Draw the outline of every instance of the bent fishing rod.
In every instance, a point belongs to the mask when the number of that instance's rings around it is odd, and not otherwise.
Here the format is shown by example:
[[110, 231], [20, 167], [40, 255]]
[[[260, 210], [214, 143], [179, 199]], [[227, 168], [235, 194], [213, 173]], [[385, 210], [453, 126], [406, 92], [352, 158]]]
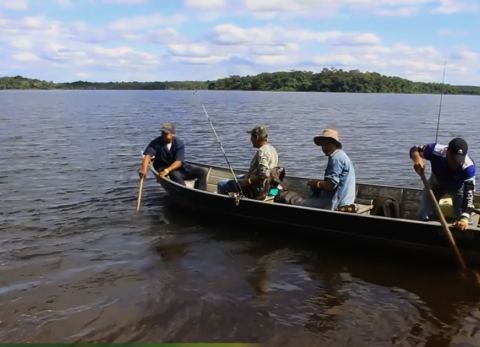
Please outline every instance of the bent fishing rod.
[[230, 171], [239, 189], [241, 196], [244, 196], [242, 188], [232, 167], [223, 146], [221, 141], [215, 129], [207, 111], [203, 103], [201, 101], [201, 105], [209, 123], [212, 130], [221, 149], [228, 166], [229, 166]]

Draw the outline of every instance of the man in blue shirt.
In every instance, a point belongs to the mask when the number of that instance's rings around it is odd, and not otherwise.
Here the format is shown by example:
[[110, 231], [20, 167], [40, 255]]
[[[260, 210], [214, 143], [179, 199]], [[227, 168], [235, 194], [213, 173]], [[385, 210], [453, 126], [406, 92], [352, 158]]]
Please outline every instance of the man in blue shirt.
[[153, 166], [158, 172], [160, 177], [169, 176], [171, 180], [183, 185], [185, 185], [185, 180], [189, 180], [196, 179], [195, 187], [199, 189], [206, 190], [207, 186], [206, 177], [208, 172], [204, 169], [190, 164], [184, 164], [184, 159], [185, 147], [183, 142], [175, 136], [175, 125], [169, 122], [161, 124], [161, 135], [149, 143], [143, 153], [144, 157], [139, 169], [139, 174], [140, 178], [146, 176], [148, 165], [154, 156]]
[[342, 149], [342, 145], [339, 139], [338, 132], [334, 129], [324, 129], [320, 136], [314, 137], [314, 144], [321, 146], [324, 153], [328, 157], [328, 161], [323, 180], [308, 180], [307, 185], [313, 193], [314, 197], [307, 199], [303, 205], [307, 206], [335, 210], [354, 204], [356, 186], [355, 171], [350, 159]]
[[[429, 179], [430, 186], [437, 200], [441, 198], [445, 195], [450, 195], [452, 198], [456, 221], [453, 226], [460, 230], [467, 230], [471, 214], [467, 211], [470, 207], [474, 207], [473, 202], [474, 195], [476, 167], [473, 161], [468, 154], [468, 144], [463, 138], [454, 138], [449, 142], [448, 146], [434, 143], [415, 146], [410, 149], [410, 156], [414, 163], [414, 168], [417, 173], [423, 173], [425, 168], [423, 157], [431, 162], [432, 175]], [[424, 191], [420, 205], [419, 212], [419, 219], [425, 221], [430, 219], [433, 214], [433, 207], [428, 198], [428, 192]]]

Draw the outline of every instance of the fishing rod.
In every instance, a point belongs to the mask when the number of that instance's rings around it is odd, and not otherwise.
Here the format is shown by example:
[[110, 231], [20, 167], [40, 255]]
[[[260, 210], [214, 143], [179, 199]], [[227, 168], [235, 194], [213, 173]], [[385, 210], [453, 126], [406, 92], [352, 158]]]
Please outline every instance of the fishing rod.
[[436, 134], [435, 139], [435, 143], [439, 142], [438, 141], [438, 137], [440, 122], [441, 115], [442, 103], [445, 86], [445, 77], [447, 60], [446, 59], [444, 63], [443, 74], [442, 85], [440, 98], [439, 102], [439, 106], [437, 122]]
[[[241, 196], [244, 196], [242, 188], [232, 167], [229, 160], [227, 155], [224, 149], [221, 141], [215, 129], [207, 111], [203, 103], [201, 101], [201, 105], [209, 123], [211, 128], [212, 129], [217, 141], [219, 144], [225, 159], [232, 175], [237, 185], [240, 192]], [[196, 90], [193, 94], [197, 94]]]

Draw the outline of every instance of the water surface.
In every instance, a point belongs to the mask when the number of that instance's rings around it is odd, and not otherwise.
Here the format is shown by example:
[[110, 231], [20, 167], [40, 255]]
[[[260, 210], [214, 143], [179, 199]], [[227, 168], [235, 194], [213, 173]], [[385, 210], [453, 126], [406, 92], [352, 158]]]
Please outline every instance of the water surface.
[[[157, 135], [161, 121], [175, 121], [179, 136], [186, 142], [188, 159], [222, 165], [225, 161], [200, 105], [204, 103], [234, 167], [246, 167], [254, 151], [245, 132], [257, 124], [266, 124], [288, 174], [321, 177], [327, 160], [311, 140], [325, 127], [338, 127], [344, 148], [355, 164], [358, 181], [418, 187], [422, 184], [412, 170], [407, 150], [414, 144], [435, 141], [439, 96], [417, 95], [241, 92], [201, 92], [145, 91], [8, 91], [0, 93], [0, 145], [0, 190], [0, 342], [122, 342], [197, 341], [264, 342], [270, 345], [375, 346], [480, 346], [480, 291], [472, 282], [459, 279], [454, 266], [437, 266], [425, 261], [388, 256], [388, 250], [374, 254], [355, 248], [263, 234], [263, 230], [201, 219], [168, 206], [168, 198], [151, 177], [146, 183], [141, 215], [134, 215], [138, 178], [136, 172], [143, 147]], [[455, 135], [467, 138], [473, 158], [480, 157], [480, 142], [476, 131], [479, 120], [480, 97], [444, 96], [438, 141], [446, 143]]]

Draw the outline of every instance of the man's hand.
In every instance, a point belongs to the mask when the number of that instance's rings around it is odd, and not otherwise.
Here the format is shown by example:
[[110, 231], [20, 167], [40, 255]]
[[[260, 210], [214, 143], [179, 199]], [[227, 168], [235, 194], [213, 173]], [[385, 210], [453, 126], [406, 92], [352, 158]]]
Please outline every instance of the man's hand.
[[315, 189], [319, 189], [319, 182], [321, 181], [317, 180], [308, 180], [307, 185], [308, 186]]
[[139, 169], [138, 173], [140, 178], [141, 179], [145, 177], [146, 177], [147, 172], [146, 171], [148, 170], [143, 170], [143, 166], [142, 165]]
[[171, 172], [167, 169], [169, 168], [166, 168], [162, 170], [159, 173], [159, 177], [164, 177], [166, 176]]
[[453, 225], [454, 228], [460, 231], [464, 231], [467, 230], [469, 223], [468, 219], [465, 217], [461, 217], [460, 219], [456, 221]]
[[416, 173], [420, 175], [420, 174], [424, 173], [425, 169], [425, 165], [423, 159], [422, 159], [419, 156], [414, 162], [414, 163], [413, 167], [416, 172]]

